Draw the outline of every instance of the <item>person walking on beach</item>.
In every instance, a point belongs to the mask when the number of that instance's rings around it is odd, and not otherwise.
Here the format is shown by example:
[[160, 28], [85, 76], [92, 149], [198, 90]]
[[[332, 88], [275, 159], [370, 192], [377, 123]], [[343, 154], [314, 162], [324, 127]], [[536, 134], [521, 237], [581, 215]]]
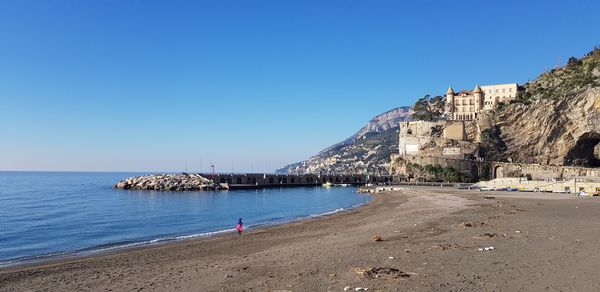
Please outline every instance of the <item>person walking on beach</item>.
[[242, 218], [240, 218], [239, 217], [238, 222], [236, 226], [236, 229], [239, 235], [241, 235], [243, 230], [243, 225]]

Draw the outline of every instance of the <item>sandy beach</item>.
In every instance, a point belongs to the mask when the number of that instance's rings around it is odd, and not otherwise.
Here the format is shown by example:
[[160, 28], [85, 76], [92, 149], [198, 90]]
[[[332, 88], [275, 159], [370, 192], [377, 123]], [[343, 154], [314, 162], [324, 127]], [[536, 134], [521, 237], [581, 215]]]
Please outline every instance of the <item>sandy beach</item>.
[[[600, 255], [597, 242], [600, 237], [600, 199], [548, 193], [484, 192], [463, 191], [450, 188], [413, 188], [378, 194], [368, 205], [347, 212], [298, 222], [252, 230], [241, 235], [230, 234], [120, 251], [110, 254], [0, 269], [0, 291], [343, 291], [345, 287], [366, 288], [370, 291], [599, 291], [598, 273], [600, 266]], [[383, 241], [375, 241], [374, 236], [380, 236]], [[481, 251], [485, 247], [494, 249]]]

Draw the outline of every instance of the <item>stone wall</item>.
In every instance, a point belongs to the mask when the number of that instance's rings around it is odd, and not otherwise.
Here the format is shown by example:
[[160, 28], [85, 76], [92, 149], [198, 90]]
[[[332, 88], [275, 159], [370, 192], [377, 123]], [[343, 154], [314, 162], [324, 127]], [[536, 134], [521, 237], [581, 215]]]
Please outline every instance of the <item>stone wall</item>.
[[437, 126], [441, 126], [444, 124], [440, 122], [416, 121], [412, 121], [408, 122], [400, 122], [399, 139], [399, 155], [408, 155], [417, 153], [424, 145], [432, 141], [432, 130]]
[[[520, 163], [498, 162], [493, 162], [474, 160], [460, 159], [449, 157], [444, 157], [420, 155], [405, 155], [401, 158], [406, 162], [423, 166], [428, 165], [444, 167], [451, 167], [460, 172], [469, 176], [476, 177], [482, 180], [487, 180], [496, 178], [525, 177], [535, 180], [570, 179], [586, 177], [591, 178], [600, 177], [600, 168], [590, 168], [563, 166], [556, 166]], [[391, 164], [394, 165], [394, 158]]]
[[589, 194], [597, 193], [600, 188], [600, 181], [587, 179], [583, 178], [562, 180], [528, 180], [524, 178], [500, 178], [492, 180], [480, 182], [476, 184], [481, 187], [502, 188], [517, 188], [531, 191], [554, 192], [576, 193], [585, 192]]
[[[476, 161], [471, 160], [459, 159], [444, 157], [429, 156], [421, 155], [406, 155], [401, 158], [408, 163], [417, 164], [423, 166], [427, 165], [438, 166], [446, 168], [451, 167], [459, 172], [472, 177], [478, 177], [480, 172], [481, 173], [483, 172], [479, 170], [481, 164]], [[486, 179], [490, 179], [487, 176]]]
[[493, 178], [512, 177], [528, 177], [535, 180], [556, 179], [569, 179], [581, 177], [600, 177], [600, 169], [596, 168], [568, 167], [570, 166], [556, 166], [532, 164], [509, 163], [503, 162], [493, 162]]
[[466, 139], [465, 135], [465, 131], [464, 122], [460, 121], [455, 121], [453, 122], [448, 122], [443, 131], [443, 137], [447, 139], [451, 139], [455, 140], [462, 141]]

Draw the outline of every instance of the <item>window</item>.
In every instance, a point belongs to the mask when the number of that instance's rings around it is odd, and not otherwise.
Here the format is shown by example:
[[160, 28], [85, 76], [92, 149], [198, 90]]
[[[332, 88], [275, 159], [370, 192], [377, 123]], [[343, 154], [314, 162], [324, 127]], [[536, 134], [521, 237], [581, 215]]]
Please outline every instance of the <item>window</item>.
[[495, 93], [498, 93], [500, 91], [497, 89], [496, 88]]
[[473, 99], [470, 99], [469, 102], [470, 105], [473, 105]]
[[505, 93], [506, 89], [502, 89], [502, 92]]
[[462, 105], [466, 105], [466, 101], [464, 98], [462, 101]]
[[509, 92], [512, 92], [512, 88], [509, 88]]

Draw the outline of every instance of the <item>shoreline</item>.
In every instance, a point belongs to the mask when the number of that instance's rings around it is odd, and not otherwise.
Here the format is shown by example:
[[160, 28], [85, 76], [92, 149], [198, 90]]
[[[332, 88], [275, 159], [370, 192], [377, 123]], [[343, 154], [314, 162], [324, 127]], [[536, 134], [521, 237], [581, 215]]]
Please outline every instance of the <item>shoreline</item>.
[[[595, 245], [600, 234], [598, 227], [600, 200], [556, 194], [533, 193], [478, 192], [444, 188], [408, 188], [403, 190], [379, 193], [367, 204], [359, 208], [323, 217], [256, 229], [242, 235], [230, 234], [139, 248], [105, 255], [33, 266], [0, 270], [0, 291], [42, 291], [46, 290], [77, 291], [85, 290], [216, 291], [340, 291], [347, 287], [352, 289], [364, 287], [376, 291], [404, 291], [561, 290], [600, 291], [594, 271], [600, 258]], [[488, 251], [478, 251], [484, 247], [495, 247]], [[382, 241], [374, 241], [375, 236], [380, 236]]]
[[[236, 235], [235, 227], [229, 229], [205, 232], [196, 234], [185, 234], [172, 236], [168, 238], [162, 237], [141, 241], [136, 241], [124, 244], [116, 243], [114, 245], [106, 244], [90, 247], [85, 249], [45, 256], [45, 255], [38, 256], [39, 259], [29, 259], [4, 262], [0, 262], [0, 274], [6, 271], [17, 270], [63, 264], [99, 257], [117, 255], [130, 252], [182, 243], [189, 241], [199, 241], [205, 239], [217, 238], [229, 235]], [[244, 234], [255, 231], [258, 232], [271, 228], [278, 227], [282, 227], [288, 224], [299, 223], [303, 221], [323, 219], [329, 217], [339, 215], [361, 208], [365, 207], [375, 200], [377, 196], [374, 194], [360, 194], [372, 197], [365, 203], [354, 205], [348, 208], [338, 208], [334, 210], [322, 213], [308, 215], [287, 220], [252, 225], [245, 228]], [[106, 245], [106, 249], [101, 247]]]

